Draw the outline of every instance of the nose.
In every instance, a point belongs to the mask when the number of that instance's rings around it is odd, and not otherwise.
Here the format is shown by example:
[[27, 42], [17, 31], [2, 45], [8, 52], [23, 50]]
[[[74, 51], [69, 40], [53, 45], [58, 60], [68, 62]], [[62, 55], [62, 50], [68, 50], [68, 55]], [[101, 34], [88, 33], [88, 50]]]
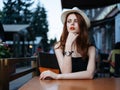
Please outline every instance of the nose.
[[74, 25], [74, 21], [72, 21], [71, 25]]

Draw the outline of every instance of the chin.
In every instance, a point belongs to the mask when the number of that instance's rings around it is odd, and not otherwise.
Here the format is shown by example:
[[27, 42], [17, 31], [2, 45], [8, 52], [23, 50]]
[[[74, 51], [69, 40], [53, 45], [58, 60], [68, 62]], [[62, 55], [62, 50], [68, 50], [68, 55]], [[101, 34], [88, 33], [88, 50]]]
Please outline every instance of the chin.
[[76, 30], [68, 30], [68, 32], [76, 32]]
[[75, 33], [79, 33], [74, 30], [70, 30], [67, 32]]

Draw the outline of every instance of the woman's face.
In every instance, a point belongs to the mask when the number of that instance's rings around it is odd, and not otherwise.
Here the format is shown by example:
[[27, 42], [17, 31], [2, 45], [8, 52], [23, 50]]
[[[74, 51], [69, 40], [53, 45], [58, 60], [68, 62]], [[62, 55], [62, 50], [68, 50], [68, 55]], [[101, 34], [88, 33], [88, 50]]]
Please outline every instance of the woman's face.
[[69, 16], [68, 14], [67, 21], [67, 28], [68, 32], [71, 32], [76, 33], [80, 32], [78, 22], [78, 20], [75, 14], [70, 14]]

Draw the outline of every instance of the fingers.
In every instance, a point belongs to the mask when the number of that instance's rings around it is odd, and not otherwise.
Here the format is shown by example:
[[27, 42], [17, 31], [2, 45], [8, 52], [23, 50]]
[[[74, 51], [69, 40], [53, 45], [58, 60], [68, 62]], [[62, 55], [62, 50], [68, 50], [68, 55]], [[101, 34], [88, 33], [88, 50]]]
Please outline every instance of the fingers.
[[74, 32], [71, 34], [78, 35], [78, 33]]
[[49, 70], [47, 71], [45, 71], [40, 74], [40, 78], [38, 79], [43, 80], [48, 80], [52, 79], [51, 75]]
[[43, 74], [42, 76], [42, 72], [39, 79], [42, 80], [44, 80], [45, 77], [44, 76]]
[[78, 37], [79, 34], [77, 33], [69, 32], [66, 42], [67, 47], [68, 46], [72, 46], [72, 45], [77, 37]]
[[76, 37], [80, 34], [77, 33], [74, 33], [70, 32], [69, 35], [71, 37]]
[[40, 78], [38, 79], [43, 80], [46, 78], [46, 72], [47, 71], [43, 72], [40, 74]]

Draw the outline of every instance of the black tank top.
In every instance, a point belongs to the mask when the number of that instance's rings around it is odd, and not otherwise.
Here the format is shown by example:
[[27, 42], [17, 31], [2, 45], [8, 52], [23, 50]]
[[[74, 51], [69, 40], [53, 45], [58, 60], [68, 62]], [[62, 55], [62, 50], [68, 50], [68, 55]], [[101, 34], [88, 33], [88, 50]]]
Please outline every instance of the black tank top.
[[87, 69], [88, 62], [88, 58], [84, 59], [81, 58], [83, 57], [79, 57], [75, 58], [77, 57], [72, 57], [72, 72], [74, 72], [83, 71]]

